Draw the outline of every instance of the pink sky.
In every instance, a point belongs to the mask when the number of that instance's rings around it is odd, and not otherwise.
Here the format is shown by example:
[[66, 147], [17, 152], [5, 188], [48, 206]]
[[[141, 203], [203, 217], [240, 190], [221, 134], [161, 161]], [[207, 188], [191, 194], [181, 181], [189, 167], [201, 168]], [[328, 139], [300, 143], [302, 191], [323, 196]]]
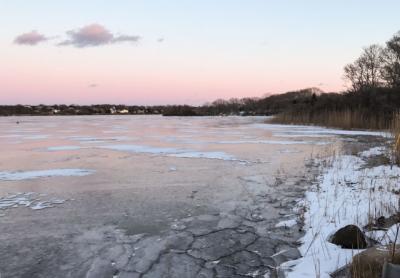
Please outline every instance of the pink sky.
[[[359, 3], [342, 0], [331, 2], [312, 0], [305, 2], [291, 1], [223, 0], [217, 2], [209, 0], [188, 2], [152, 0], [146, 1], [122, 1], [117, 5], [110, 1], [69, 1], [57, 2], [46, 0], [33, 3], [29, 1], [15, 0], [3, 3], [0, 12], [0, 20], [5, 27], [0, 38], [0, 104], [49, 104], [62, 103], [93, 104], [97, 103], [158, 104], [184, 103], [197, 105], [220, 98], [260, 97], [268, 93], [278, 93], [310, 87], [319, 87], [325, 91], [340, 91], [344, 89], [342, 77], [344, 65], [354, 60], [359, 54], [362, 47], [374, 43], [383, 43], [395, 33], [400, 23], [396, 7], [400, 8], [399, 2], [386, 0], [386, 4], [374, 1], [362, 1], [362, 12]], [[379, 14], [386, 14], [378, 20], [370, 21]]]

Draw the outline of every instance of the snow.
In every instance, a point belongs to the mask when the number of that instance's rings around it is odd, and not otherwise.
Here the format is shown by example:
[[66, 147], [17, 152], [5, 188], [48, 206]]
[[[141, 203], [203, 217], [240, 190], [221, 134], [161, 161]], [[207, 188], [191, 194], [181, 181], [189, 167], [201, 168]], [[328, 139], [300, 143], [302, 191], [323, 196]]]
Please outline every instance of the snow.
[[386, 149], [385, 147], [375, 147], [365, 151], [361, 152], [360, 155], [360, 156], [364, 157], [368, 157], [381, 155], [385, 153]]
[[79, 169], [53, 169], [49, 170], [26, 171], [8, 172], [10, 171], [0, 171], [0, 181], [16, 181], [33, 179], [50, 177], [81, 176], [85, 176], [93, 173], [93, 170]]
[[[284, 263], [281, 268], [289, 278], [310, 277], [330, 277], [329, 274], [351, 262], [352, 257], [363, 250], [355, 250], [343, 249], [329, 242], [330, 236], [339, 229], [350, 224], [355, 224], [361, 228], [368, 224], [369, 219], [383, 216], [387, 217], [395, 213], [398, 208], [399, 196], [393, 192], [398, 188], [397, 184], [400, 176], [400, 168], [395, 166], [379, 166], [366, 169], [364, 160], [356, 156], [342, 155], [332, 159], [330, 166], [325, 169], [319, 180], [306, 193], [305, 200], [298, 205], [305, 208], [305, 234], [301, 241], [300, 251], [303, 257], [297, 260]], [[375, 154], [379, 151], [375, 147], [364, 154]]]
[[385, 245], [393, 243], [396, 239], [396, 244], [400, 244], [400, 235], [396, 236], [398, 225], [399, 224], [395, 224], [390, 227], [390, 228], [385, 231], [386, 230], [378, 230], [367, 232], [367, 236]]

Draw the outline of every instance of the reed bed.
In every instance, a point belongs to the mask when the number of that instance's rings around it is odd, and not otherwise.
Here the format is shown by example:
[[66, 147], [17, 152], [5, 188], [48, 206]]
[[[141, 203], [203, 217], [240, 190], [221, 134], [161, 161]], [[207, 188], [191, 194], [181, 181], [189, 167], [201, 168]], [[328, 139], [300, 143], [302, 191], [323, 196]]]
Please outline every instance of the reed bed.
[[393, 120], [391, 126], [391, 132], [393, 136], [394, 140], [393, 151], [393, 156], [395, 163], [400, 165], [400, 112], [394, 115]]
[[317, 125], [337, 128], [350, 129], [388, 130], [390, 128], [390, 124], [392, 119], [392, 115], [383, 115], [377, 114], [372, 111], [354, 111], [350, 110], [336, 111], [327, 110], [323, 111], [295, 111], [285, 112], [277, 115], [270, 121], [274, 123], [289, 124], [313, 125]]

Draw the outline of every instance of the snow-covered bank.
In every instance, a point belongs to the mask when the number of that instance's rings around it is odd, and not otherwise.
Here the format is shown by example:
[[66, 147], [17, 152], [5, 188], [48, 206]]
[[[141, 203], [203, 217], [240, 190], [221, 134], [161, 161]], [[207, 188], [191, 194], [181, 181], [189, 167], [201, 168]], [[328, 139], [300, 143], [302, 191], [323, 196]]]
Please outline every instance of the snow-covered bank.
[[[366, 169], [366, 160], [370, 157], [380, 155], [385, 151], [381, 148], [374, 148], [357, 156], [349, 155], [343, 155], [332, 158], [328, 167], [324, 169], [319, 179], [306, 193], [305, 199], [299, 206], [305, 208], [304, 221], [305, 234], [301, 241], [300, 251], [303, 257], [295, 261], [290, 261], [281, 265], [281, 269], [285, 272], [286, 276], [294, 278], [303, 277], [330, 277], [329, 274], [351, 262], [352, 257], [363, 250], [343, 249], [329, 242], [330, 236], [339, 229], [350, 224], [357, 225], [361, 228], [368, 224], [370, 220], [382, 216], [388, 217], [398, 211], [399, 197], [398, 193], [400, 172], [400, 168], [396, 166], [384, 165]], [[385, 244], [391, 236], [377, 233], [374, 238]]]

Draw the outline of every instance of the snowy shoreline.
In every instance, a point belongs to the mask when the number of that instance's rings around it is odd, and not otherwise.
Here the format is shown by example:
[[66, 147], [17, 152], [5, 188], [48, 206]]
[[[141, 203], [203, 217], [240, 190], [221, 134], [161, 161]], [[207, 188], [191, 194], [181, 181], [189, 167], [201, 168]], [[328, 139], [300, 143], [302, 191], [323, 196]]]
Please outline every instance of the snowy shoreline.
[[[316, 161], [322, 169], [317, 181], [311, 185], [306, 192], [304, 200], [299, 202], [296, 211], [306, 211], [301, 216], [304, 220], [304, 226], [305, 234], [300, 240], [299, 250], [302, 256], [300, 259], [283, 263], [280, 267], [280, 271], [286, 277], [292, 278], [305, 277], [331, 277], [330, 274], [350, 263], [353, 256], [364, 250], [343, 249], [329, 242], [330, 238], [334, 232], [347, 225], [356, 225], [362, 229], [374, 219], [382, 216], [388, 217], [394, 214], [398, 209], [399, 196], [396, 184], [400, 176], [400, 167], [391, 165], [368, 166], [368, 160], [379, 156], [385, 156], [386, 148], [382, 147], [375, 147], [355, 155], [343, 155], [333, 156], [327, 160]], [[395, 227], [393, 226], [386, 231], [366, 232], [366, 235], [381, 244], [387, 244], [393, 240]]]

